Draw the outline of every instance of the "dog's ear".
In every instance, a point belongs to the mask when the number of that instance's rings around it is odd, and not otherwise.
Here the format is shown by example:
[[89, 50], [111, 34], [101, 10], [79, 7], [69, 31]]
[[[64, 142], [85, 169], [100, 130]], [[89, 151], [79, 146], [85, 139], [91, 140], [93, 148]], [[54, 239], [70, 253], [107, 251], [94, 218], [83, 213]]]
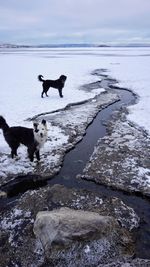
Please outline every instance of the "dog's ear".
[[64, 75], [63, 77], [63, 81], [65, 84], [65, 82], [67, 78], [68, 77]]
[[43, 119], [41, 123], [43, 124], [46, 130], [47, 130], [47, 124], [46, 120]]
[[39, 123], [34, 122], [33, 125], [34, 129], [37, 130], [38, 124]]
[[41, 123], [44, 125], [46, 125], [46, 120], [43, 119]]

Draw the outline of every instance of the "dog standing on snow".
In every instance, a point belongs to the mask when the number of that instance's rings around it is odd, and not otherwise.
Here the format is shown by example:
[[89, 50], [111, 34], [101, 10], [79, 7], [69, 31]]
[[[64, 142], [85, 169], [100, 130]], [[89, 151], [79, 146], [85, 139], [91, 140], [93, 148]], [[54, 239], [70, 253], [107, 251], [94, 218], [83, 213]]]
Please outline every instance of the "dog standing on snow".
[[38, 161], [40, 160], [40, 154], [39, 152], [41, 147], [43, 146], [47, 139], [47, 127], [45, 119], [44, 121], [43, 119], [41, 123], [33, 123], [33, 129], [20, 126], [9, 127], [9, 126], [6, 121], [1, 115], [0, 118], [0, 129], [2, 129], [4, 137], [7, 143], [11, 149], [11, 157], [14, 158], [14, 156], [17, 156], [17, 150], [21, 143], [27, 147], [28, 154], [30, 161], [34, 161], [34, 153]]
[[59, 95], [62, 99], [63, 95], [62, 94], [62, 90], [65, 84], [65, 82], [67, 78], [67, 76], [63, 75], [60, 76], [59, 79], [55, 80], [44, 80], [42, 75], [39, 75], [38, 78], [39, 81], [44, 83], [41, 85], [43, 86], [43, 90], [41, 94], [42, 99], [43, 97], [44, 92], [47, 97], [48, 97], [47, 93], [50, 87], [57, 89], [58, 89]]

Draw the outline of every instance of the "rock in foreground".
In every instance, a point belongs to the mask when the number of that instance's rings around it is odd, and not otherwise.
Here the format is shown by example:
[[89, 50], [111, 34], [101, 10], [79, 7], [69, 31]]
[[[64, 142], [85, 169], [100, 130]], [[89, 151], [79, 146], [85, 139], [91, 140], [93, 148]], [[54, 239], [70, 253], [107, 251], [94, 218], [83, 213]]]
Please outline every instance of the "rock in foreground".
[[41, 241], [45, 250], [47, 250], [47, 247], [52, 245], [65, 246], [75, 240], [87, 240], [92, 238], [101, 238], [110, 234], [116, 226], [116, 222], [112, 217], [108, 216], [100, 216], [98, 213], [71, 209], [67, 208], [61, 208], [61, 209], [50, 211], [44, 211], [37, 214], [36, 220], [34, 226], [34, 231], [37, 236]]
[[112, 259], [120, 257], [122, 253], [125, 254], [125, 246], [132, 242], [129, 236], [126, 231], [121, 228], [113, 217], [109, 216], [102, 216], [95, 212], [91, 212], [80, 210], [75, 210], [68, 208], [61, 208], [56, 210], [39, 212], [37, 215], [36, 220], [34, 224], [34, 232], [36, 236], [41, 242], [46, 255], [48, 261], [47, 264], [55, 264], [55, 266], [95, 266], [90, 263], [96, 264], [104, 260], [112, 258]]

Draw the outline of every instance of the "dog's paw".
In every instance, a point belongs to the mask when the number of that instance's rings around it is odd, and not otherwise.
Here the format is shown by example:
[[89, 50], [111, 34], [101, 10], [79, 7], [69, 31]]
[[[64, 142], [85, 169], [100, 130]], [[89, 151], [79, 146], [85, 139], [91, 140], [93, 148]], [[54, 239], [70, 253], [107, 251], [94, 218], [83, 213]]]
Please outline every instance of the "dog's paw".
[[20, 157], [18, 155], [14, 158], [16, 161], [20, 160]]
[[13, 161], [17, 161], [20, 160], [20, 157], [17, 155], [12, 158]]

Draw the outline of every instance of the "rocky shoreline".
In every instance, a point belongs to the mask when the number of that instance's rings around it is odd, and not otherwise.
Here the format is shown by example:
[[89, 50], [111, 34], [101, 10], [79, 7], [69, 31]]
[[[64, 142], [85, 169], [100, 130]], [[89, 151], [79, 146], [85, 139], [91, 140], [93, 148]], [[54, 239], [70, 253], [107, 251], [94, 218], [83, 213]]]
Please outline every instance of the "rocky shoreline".
[[109, 186], [113, 188], [125, 191], [132, 193], [139, 194], [150, 197], [150, 159], [150, 139], [144, 130], [140, 129], [130, 122], [125, 120], [124, 115], [117, 113], [113, 117], [107, 128], [108, 135], [100, 139], [95, 147], [90, 159], [83, 171], [83, 173], [80, 178], [92, 181]]
[[[101, 194], [96, 194], [83, 190], [66, 189], [66, 187], [59, 185], [54, 185], [52, 188], [48, 187], [40, 189], [36, 191], [28, 191], [21, 197], [16, 205], [10, 209], [6, 210], [1, 213], [2, 217], [1, 226], [1, 239], [2, 243], [1, 252], [1, 266], [38, 266], [98, 266], [98, 264], [113, 262], [119, 258], [123, 260], [124, 257], [133, 258], [135, 251], [132, 230], [138, 227], [139, 223], [139, 219], [133, 209], [125, 205], [123, 202], [116, 198], [107, 199], [102, 197]], [[52, 251], [46, 252], [47, 257], [39, 238], [35, 238], [33, 231], [34, 222], [39, 211], [57, 211], [60, 207], [65, 207], [69, 208], [73, 211], [78, 210], [82, 211], [95, 212], [105, 218], [105, 216], [111, 216], [113, 220], [107, 231], [102, 230], [103, 238], [99, 238], [96, 233], [96, 239], [91, 238], [91, 231], [90, 229], [83, 242], [81, 237], [75, 241], [74, 239], [69, 238], [70, 242], [69, 248], [64, 247], [61, 238], [53, 243], [58, 245], [53, 247]], [[89, 247], [89, 253], [85, 253], [85, 248]], [[45, 233], [44, 225], [40, 227]], [[113, 227], [113, 231], [109, 232], [110, 227]], [[61, 226], [58, 227], [59, 231], [61, 232]], [[83, 264], [86, 257], [86, 265]], [[66, 222], [65, 229], [68, 229]], [[55, 233], [54, 228], [51, 234]], [[95, 258], [93, 263], [93, 257]], [[75, 224], [77, 228], [76, 221]]]

